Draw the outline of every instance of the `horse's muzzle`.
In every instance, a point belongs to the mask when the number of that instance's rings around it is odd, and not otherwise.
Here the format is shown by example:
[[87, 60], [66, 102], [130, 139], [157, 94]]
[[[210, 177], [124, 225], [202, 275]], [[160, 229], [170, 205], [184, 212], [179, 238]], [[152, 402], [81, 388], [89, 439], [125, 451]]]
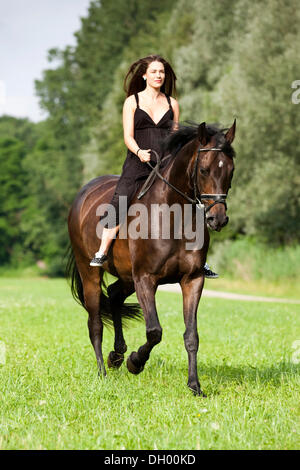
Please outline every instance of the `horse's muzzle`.
[[229, 220], [229, 217], [225, 214], [223, 215], [215, 215], [213, 214], [208, 216], [207, 219], [207, 223], [208, 225], [211, 229], [219, 232], [222, 228], [226, 226]]

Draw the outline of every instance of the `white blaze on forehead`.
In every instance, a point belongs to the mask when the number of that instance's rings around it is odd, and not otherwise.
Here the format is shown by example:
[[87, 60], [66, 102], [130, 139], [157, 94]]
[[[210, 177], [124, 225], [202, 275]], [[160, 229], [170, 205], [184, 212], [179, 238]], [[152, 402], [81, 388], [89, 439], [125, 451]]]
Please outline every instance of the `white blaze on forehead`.
[[220, 163], [218, 165], [220, 168], [223, 167], [224, 162], [222, 160], [218, 162]]

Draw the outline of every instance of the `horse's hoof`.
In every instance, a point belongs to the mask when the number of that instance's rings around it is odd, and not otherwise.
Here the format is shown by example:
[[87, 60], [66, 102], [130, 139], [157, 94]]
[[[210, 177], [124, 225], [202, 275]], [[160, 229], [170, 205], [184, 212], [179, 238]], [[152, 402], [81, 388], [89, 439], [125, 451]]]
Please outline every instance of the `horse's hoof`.
[[137, 353], [133, 351], [127, 359], [127, 367], [129, 372], [136, 375], [143, 371], [144, 367], [143, 365], [139, 366], [134, 363], [137, 358]]
[[207, 398], [206, 394], [203, 392], [198, 384], [194, 385], [192, 385], [188, 384], [188, 388], [192, 391], [195, 396], [201, 396], [203, 398]]
[[114, 352], [116, 351], [111, 351], [109, 354], [107, 361], [107, 364], [109, 368], [119, 368], [122, 364], [124, 360], [124, 354], [118, 353]]

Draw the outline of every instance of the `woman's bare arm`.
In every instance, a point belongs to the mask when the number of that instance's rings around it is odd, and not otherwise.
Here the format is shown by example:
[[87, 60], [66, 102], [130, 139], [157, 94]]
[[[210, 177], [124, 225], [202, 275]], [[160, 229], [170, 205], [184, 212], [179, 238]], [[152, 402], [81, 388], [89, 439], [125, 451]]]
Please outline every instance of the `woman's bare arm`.
[[179, 105], [176, 99], [175, 99], [171, 97], [171, 104], [173, 111], [174, 115], [172, 131], [174, 131], [178, 130], [179, 126], [179, 117], [180, 113], [179, 109]]

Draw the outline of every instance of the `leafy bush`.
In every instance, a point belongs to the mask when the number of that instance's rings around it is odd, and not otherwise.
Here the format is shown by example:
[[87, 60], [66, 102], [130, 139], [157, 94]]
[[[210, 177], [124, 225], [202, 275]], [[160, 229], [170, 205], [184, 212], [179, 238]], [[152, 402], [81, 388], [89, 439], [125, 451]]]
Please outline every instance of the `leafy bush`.
[[221, 243], [214, 243], [209, 258], [209, 262], [217, 271], [222, 272], [222, 276], [227, 276], [233, 279], [238, 278], [245, 280], [259, 280], [263, 279], [275, 282], [290, 279], [300, 279], [300, 245], [272, 248], [254, 238], [248, 237], [242, 237], [234, 241], [226, 240]]

